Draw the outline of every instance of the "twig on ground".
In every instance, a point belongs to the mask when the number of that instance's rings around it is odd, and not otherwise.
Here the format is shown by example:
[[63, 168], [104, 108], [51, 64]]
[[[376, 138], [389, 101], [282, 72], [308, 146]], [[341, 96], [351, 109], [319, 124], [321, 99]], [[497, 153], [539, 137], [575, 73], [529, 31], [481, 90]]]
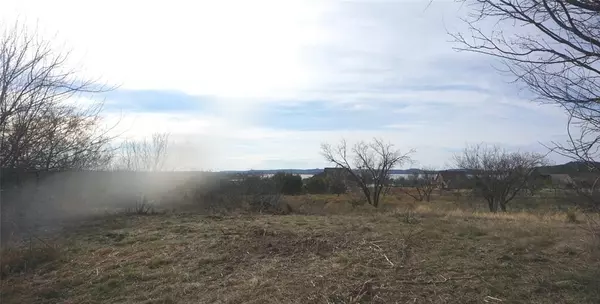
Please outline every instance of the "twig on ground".
[[[388, 257], [383, 251], [383, 249], [378, 245], [373, 242], [371, 242], [371, 245], [375, 247], [385, 259], [391, 266], [392, 267], [396, 266], [395, 265]], [[373, 248], [372, 246], [371, 248]]]
[[503, 302], [503, 300], [495, 297], [490, 296], [487, 296], [484, 298], [484, 302], [488, 303], [492, 302], [490, 300], [499, 302]]
[[387, 255], [382, 253], [383, 256], [392, 267], [393, 267], [395, 266], [393, 262], [391, 261], [390, 260], [387, 256], [385, 256]]
[[351, 297], [349, 302], [352, 303], [359, 303], [362, 298], [363, 298], [365, 294], [369, 293], [372, 291], [371, 284], [372, 279], [368, 279], [370, 280], [365, 281], [362, 285], [358, 292], [358, 295], [355, 297]]
[[470, 279], [474, 277], [475, 276], [459, 277], [453, 277], [447, 278], [442, 275], [439, 276], [443, 279], [441, 280], [432, 280], [434, 279], [426, 280], [415, 280], [411, 281], [407, 280], [403, 281], [396, 281], [397, 283], [408, 284], [431, 284], [444, 283], [451, 280], [461, 280]]

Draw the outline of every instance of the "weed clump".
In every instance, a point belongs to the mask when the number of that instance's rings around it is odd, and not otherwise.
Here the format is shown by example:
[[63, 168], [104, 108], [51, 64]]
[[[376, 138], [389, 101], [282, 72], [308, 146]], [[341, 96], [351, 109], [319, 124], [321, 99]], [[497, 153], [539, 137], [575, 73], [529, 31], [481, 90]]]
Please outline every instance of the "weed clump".
[[60, 259], [60, 250], [58, 246], [45, 243], [34, 245], [31, 240], [29, 246], [11, 247], [7, 247], [0, 249], [0, 278], [4, 279], [9, 276], [35, 270], [42, 265]]
[[129, 208], [126, 210], [126, 214], [135, 215], [154, 215], [158, 214], [158, 213], [154, 207], [154, 205], [150, 202], [146, 196], [142, 195], [134, 202], [133, 206]]
[[569, 208], [566, 212], [566, 218], [567, 222], [572, 223], [579, 223], [579, 221], [577, 217], [577, 214], [576, 209], [573, 208]]

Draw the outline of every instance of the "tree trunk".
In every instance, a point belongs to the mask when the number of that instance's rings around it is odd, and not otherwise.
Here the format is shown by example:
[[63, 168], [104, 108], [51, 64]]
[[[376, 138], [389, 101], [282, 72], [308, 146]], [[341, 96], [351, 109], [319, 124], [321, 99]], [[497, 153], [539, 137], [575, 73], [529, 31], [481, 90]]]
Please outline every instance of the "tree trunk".
[[363, 187], [363, 192], [367, 200], [368, 204], [375, 206], [373, 200], [372, 200], [370, 191], [366, 188]]
[[501, 203], [500, 201], [500, 207], [503, 212], [506, 212], [506, 202], [502, 201]]

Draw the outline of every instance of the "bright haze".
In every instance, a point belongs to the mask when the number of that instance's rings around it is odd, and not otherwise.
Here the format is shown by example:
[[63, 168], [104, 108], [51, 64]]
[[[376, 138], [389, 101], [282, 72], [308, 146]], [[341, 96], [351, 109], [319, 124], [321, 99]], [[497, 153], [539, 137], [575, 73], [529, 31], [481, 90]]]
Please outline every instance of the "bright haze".
[[115, 90], [94, 98], [104, 100], [107, 123], [120, 122], [114, 132], [130, 138], [144, 138], [156, 132], [170, 132], [176, 170], [225, 170], [323, 167], [328, 165], [319, 154], [320, 144], [326, 142], [369, 140], [375, 136], [393, 143], [402, 150], [416, 149], [414, 166], [447, 167], [452, 155], [469, 143], [487, 142], [508, 148], [540, 152], [547, 151], [539, 144], [564, 140], [566, 117], [559, 109], [534, 103], [529, 95], [498, 70], [502, 65], [490, 57], [455, 51], [448, 32], [464, 31], [466, 27], [460, 19], [469, 10], [452, 0], [414, 1], [239, 0], [189, 1], [97, 1], [84, 4], [80, 1], [11, 0], [3, 1], [0, 17], [8, 23], [18, 20], [35, 27], [47, 37], [55, 37], [56, 45], [72, 51], [73, 65], [85, 76], [119, 86]]

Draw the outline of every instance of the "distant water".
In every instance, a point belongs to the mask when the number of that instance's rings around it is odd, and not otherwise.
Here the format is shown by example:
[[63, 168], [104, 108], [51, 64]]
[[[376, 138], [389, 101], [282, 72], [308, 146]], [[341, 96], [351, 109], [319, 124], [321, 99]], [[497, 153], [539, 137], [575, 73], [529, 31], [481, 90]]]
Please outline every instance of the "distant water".
[[[390, 177], [393, 179], [398, 179], [402, 177], [405, 178], [407, 178], [412, 175], [410, 174], [390, 174]], [[311, 177], [315, 175], [312, 174], [300, 174], [300, 175], [302, 179], [306, 179]], [[270, 177], [274, 175], [275, 174], [265, 174], [262, 176], [266, 177]]]
[[[312, 174], [300, 174], [300, 175], [302, 179], [306, 179], [311, 177], [315, 175]], [[275, 174], [263, 174], [265, 175], [261, 175], [264, 177], [271, 177]]]

